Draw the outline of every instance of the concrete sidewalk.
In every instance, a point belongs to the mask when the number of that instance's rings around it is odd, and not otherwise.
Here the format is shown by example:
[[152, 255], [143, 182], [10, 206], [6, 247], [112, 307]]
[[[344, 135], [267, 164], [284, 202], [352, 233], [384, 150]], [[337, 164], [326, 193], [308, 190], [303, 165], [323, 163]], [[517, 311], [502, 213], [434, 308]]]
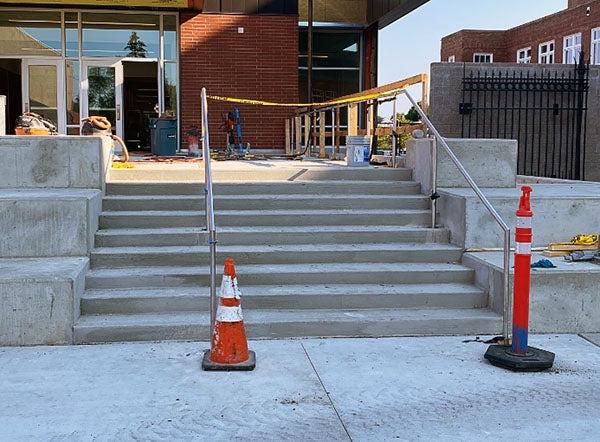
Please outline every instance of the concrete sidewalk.
[[250, 345], [258, 354], [257, 370], [245, 373], [209, 373], [200, 371], [200, 357], [206, 343], [169, 343], [19, 348], [0, 348], [0, 440], [291, 440], [528, 440], [597, 440], [600, 433], [600, 346], [600, 336], [589, 336], [588, 340], [572, 335], [531, 337], [532, 344], [557, 353], [555, 368], [548, 372], [515, 374], [489, 365], [482, 358], [487, 346], [458, 337], [426, 338], [348, 339], [256, 341]]

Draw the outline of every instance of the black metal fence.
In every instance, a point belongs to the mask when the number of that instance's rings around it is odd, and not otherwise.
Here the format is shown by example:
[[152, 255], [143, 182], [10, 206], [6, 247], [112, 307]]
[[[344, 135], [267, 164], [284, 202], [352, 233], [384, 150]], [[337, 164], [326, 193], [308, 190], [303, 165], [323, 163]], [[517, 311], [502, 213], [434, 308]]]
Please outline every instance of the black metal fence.
[[585, 179], [584, 171], [586, 138], [586, 121], [589, 84], [589, 65], [581, 62], [567, 72], [552, 71], [551, 66], [539, 72], [507, 70], [471, 71], [463, 70], [462, 99], [458, 110], [462, 116], [462, 137], [467, 138], [490, 138], [517, 139], [519, 144], [518, 173], [524, 175], [581, 180]]

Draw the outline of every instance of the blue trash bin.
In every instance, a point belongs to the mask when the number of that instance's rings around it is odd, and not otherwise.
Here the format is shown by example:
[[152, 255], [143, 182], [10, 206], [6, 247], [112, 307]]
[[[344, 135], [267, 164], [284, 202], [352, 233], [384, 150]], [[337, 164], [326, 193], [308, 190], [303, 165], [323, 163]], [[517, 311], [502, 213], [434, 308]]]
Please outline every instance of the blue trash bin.
[[151, 134], [151, 153], [158, 156], [172, 156], [176, 154], [177, 148], [177, 119], [174, 117], [169, 117], [165, 118], [151, 118], [149, 126]]

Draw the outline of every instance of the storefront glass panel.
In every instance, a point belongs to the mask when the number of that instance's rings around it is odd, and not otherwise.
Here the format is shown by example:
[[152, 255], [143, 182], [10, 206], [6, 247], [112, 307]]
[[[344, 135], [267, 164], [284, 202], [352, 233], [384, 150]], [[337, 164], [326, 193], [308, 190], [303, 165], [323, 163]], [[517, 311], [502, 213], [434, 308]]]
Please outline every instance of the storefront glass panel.
[[67, 60], [65, 68], [66, 78], [66, 122], [67, 126], [77, 126], [78, 130], [80, 123], [80, 89], [79, 66], [79, 61]]
[[140, 58], [159, 58], [160, 52], [160, 28], [158, 15], [124, 14], [119, 15], [102, 13], [82, 13], [83, 39], [83, 57], [116, 57], [121, 58], [125, 57]]
[[79, 43], [78, 20], [78, 13], [65, 13], [65, 21], [66, 57], [73, 58], [79, 58]]
[[11, 11], [0, 11], [0, 54], [4, 56], [60, 56], [62, 52], [61, 37], [61, 12]]
[[[313, 33], [313, 67], [359, 67], [360, 63], [360, 32], [352, 31], [345, 31], [315, 30]], [[308, 34], [306, 29], [300, 29], [299, 52], [299, 64], [302, 68], [307, 66], [307, 45]]]
[[115, 67], [87, 66], [88, 89], [88, 110], [89, 115], [100, 116], [106, 117], [113, 125], [116, 121], [116, 103], [115, 92], [116, 74]]
[[57, 69], [56, 65], [30, 65], [28, 68], [29, 88], [28, 92], [29, 100], [29, 110], [49, 119], [54, 122], [58, 122], [57, 81]]
[[176, 17], [171, 15], [172, 16], [164, 16], [163, 21], [164, 45], [164, 60], [176, 60], [177, 58], [178, 47], [177, 40], [177, 28]]
[[176, 63], [170, 63], [168, 62], [164, 64], [164, 86], [165, 108], [165, 113], [173, 116], [177, 116], [177, 67]]

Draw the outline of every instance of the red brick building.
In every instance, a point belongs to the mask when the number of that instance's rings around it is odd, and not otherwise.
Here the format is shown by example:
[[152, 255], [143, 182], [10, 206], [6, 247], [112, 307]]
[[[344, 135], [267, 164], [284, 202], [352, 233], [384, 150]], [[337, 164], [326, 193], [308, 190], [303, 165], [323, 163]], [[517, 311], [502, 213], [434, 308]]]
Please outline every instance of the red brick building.
[[[180, 145], [185, 145], [185, 131], [200, 122], [200, 90], [205, 86], [210, 94], [282, 102], [306, 102], [308, 95], [307, 0], [88, 0], [0, 0], [0, 95], [7, 95], [6, 127], [10, 133], [17, 115], [29, 110], [41, 113], [55, 122], [60, 133], [78, 135], [82, 118], [92, 115], [105, 115], [113, 124], [113, 131], [125, 139], [130, 148], [147, 148], [149, 141], [148, 119], [166, 114], [176, 117]], [[410, 12], [429, 0], [315, 0], [313, 9], [312, 94], [315, 100], [328, 99], [376, 86], [377, 72], [377, 31]], [[245, 140], [256, 148], [282, 148], [284, 144], [284, 118], [294, 111], [287, 108], [240, 106]], [[209, 102], [212, 145], [223, 148], [226, 137], [219, 130], [223, 112], [232, 110], [232, 103]]]
[[569, 0], [567, 9], [505, 31], [483, 30], [462, 30], [443, 38], [441, 46], [441, 61], [470, 62], [508, 62], [531, 63], [572, 63], [578, 59], [582, 50], [586, 59], [590, 59], [592, 64], [600, 64], [600, 0]]

